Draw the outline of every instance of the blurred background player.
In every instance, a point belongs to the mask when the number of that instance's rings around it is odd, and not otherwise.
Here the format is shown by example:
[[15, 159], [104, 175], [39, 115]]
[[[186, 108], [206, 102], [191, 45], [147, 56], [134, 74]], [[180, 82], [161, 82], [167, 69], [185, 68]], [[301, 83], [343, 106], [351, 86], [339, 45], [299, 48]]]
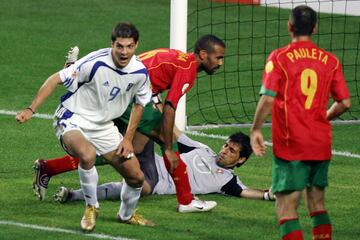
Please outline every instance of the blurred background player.
[[[312, 220], [312, 231], [313, 239], [330, 240], [332, 236], [332, 226], [327, 212], [324, 205], [325, 199], [325, 188], [328, 184], [328, 169], [331, 157], [331, 126], [329, 121], [345, 112], [351, 105], [349, 92], [347, 87], [339, 60], [332, 54], [316, 46], [311, 40], [311, 35], [316, 31], [317, 19], [316, 12], [308, 6], [303, 5], [292, 9], [288, 23], [288, 28], [292, 42], [288, 45], [272, 52], [266, 62], [262, 86], [253, 124], [251, 131], [251, 141], [254, 153], [261, 157], [265, 151], [264, 139], [261, 130], [266, 117], [272, 112], [272, 134], [274, 158], [273, 163], [273, 182], [272, 189], [276, 196], [276, 206], [282, 239], [303, 240], [303, 234], [299, 223], [297, 211], [303, 189], [305, 189], [307, 208]], [[333, 105], [326, 111], [330, 93], [334, 101]]]
[[[216, 155], [211, 148], [199, 142], [192, 140], [184, 134], [177, 133], [177, 139], [181, 158], [186, 164], [191, 187], [193, 194], [199, 194], [220, 193], [242, 198], [268, 200], [275, 200], [271, 190], [259, 190], [251, 189], [244, 185], [238, 176], [234, 175], [233, 168], [242, 166], [250, 156], [252, 152], [250, 144], [250, 138], [245, 134], [238, 132], [229, 137]], [[154, 143], [150, 140], [146, 145], [143, 152], [137, 156], [145, 176], [144, 186], [142, 190], [142, 196], [153, 194], [176, 194], [174, 183], [165, 166], [162, 157], [154, 153]], [[122, 187], [122, 182], [104, 183], [98, 187], [98, 199], [117, 200]], [[62, 186], [57, 191], [54, 197], [55, 201], [64, 202], [83, 200], [84, 198], [81, 190], [72, 190]]]
[[[225, 43], [220, 39], [213, 35], [204, 35], [195, 42], [194, 53], [184, 53], [178, 50], [163, 48], [150, 51], [139, 55], [139, 57], [146, 67], [150, 76], [151, 86], [153, 93], [153, 103], [146, 106], [139, 126], [138, 131], [147, 136], [156, 142], [161, 146], [166, 167], [173, 178], [175, 183], [178, 203], [178, 210], [181, 212], [187, 212], [208, 211], [216, 206], [216, 202], [212, 201], [201, 201], [193, 197], [185, 165], [179, 157], [180, 156], [175, 139], [173, 135], [175, 112], [179, 99], [190, 90], [196, 79], [197, 72], [204, 71], [209, 74], [213, 74], [223, 63], [225, 52]], [[74, 165], [63, 165], [61, 158], [53, 161], [47, 161], [45, 167], [45, 162], [41, 160], [35, 162], [36, 175], [34, 183], [34, 188], [36, 193], [40, 199], [44, 198], [46, 190], [50, 177], [61, 172], [68, 171], [74, 169]], [[131, 106], [129, 106], [126, 112], [119, 118], [114, 120], [118, 126], [123, 123], [127, 124], [130, 118]], [[135, 139], [134, 146], [136, 153], [140, 153], [146, 143]], [[159, 93], [168, 90], [164, 105], [163, 106]]]
[[[82, 230], [89, 232], [95, 228], [99, 207], [96, 193], [98, 180], [98, 176], [95, 166], [96, 154], [100, 155], [124, 177], [125, 181], [121, 193], [121, 202], [118, 214], [118, 221], [125, 223], [152, 226], [153, 223], [135, 214], [134, 210], [139, 199], [144, 179], [138, 160], [134, 157], [132, 142], [145, 105], [151, 100], [150, 82], [146, 68], [134, 55], [138, 44], [139, 32], [132, 23], [119, 23], [113, 28], [111, 36], [112, 43], [111, 47], [92, 52], [73, 64], [50, 76], [41, 87], [30, 106], [17, 114], [16, 119], [19, 123], [26, 122], [51, 93], [61, 84], [67, 88], [68, 92], [62, 96], [60, 104], [55, 113], [54, 127], [58, 138], [64, 150], [80, 159], [78, 167], [81, 187], [85, 197], [86, 207], [80, 223]], [[122, 115], [129, 104], [134, 102], [130, 122], [124, 136], [120, 134], [112, 119]]]

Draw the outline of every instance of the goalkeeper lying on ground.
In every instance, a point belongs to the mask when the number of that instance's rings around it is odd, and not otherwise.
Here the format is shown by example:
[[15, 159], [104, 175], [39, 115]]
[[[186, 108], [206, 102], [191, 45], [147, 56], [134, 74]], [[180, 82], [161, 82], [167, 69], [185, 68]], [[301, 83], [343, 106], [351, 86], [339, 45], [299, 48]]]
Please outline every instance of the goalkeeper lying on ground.
[[[256, 190], [247, 188], [234, 173], [232, 168], [239, 167], [245, 163], [252, 152], [249, 137], [240, 132], [230, 136], [226, 141], [218, 154], [207, 146], [191, 139], [184, 134], [180, 134], [178, 138], [179, 150], [182, 158], [186, 164], [191, 187], [194, 194], [221, 193], [238, 197], [254, 199], [275, 200], [271, 191]], [[146, 145], [143, 152], [137, 156], [140, 162], [142, 171], [144, 172], [145, 179], [142, 196], [153, 194], [176, 194], [174, 183], [165, 166], [162, 157], [154, 152], [154, 143], [150, 140]], [[112, 182], [98, 186], [97, 192], [99, 200], [104, 199], [119, 199], [122, 185], [122, 182]], [[56, 201], [65, 202], [83, 200], [83, 194], [81, 190], [74, 190], [61, 186], [57, 191], [54, 197]]]

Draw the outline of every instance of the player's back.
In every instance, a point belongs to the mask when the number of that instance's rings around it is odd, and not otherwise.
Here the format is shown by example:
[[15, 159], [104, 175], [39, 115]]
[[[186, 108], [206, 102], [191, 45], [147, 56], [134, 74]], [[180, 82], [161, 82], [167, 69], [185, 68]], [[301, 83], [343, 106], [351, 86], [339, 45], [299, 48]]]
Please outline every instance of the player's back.
[[305, 160], [330, 159], [331, 153], [331, 132], [330, 125], [326, 118], [326, 112], [330, 94], [335, 76], [341, 67], [337, 58], [332, 54], [318, 47], [310, 41], [300, 41], [292, 43], [285, 47], [277, 50], [273, 52], [274, 64], [281, 69], [281, 76], [273, 110], [274, 142], [281, 143], [274, 146], [275, 153], [279, 158]]
[[139, 59], [143, 62], [147, 69], [149, 74], [153, 92], [160, 93], [166, 90], [170, 89], [173, 80], [176, 79], [175, 75], [181, 72], [181, 74], [186, 74], [189, 79], [195, 80], [196, 76], [196, 63], [194, 55], [191, 53], [185, 53], [181, 51], [173, 49], [163, 48], [152, 50], [138, 55]]

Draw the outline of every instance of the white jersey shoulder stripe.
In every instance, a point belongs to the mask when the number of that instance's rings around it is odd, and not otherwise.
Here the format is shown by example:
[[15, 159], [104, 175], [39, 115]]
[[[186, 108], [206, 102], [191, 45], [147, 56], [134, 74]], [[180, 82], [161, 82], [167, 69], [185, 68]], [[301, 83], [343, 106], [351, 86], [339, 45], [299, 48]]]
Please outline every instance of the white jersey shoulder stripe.
[[77, 68], [79, 71], [84, 64], [92, 61], [98, 58], [100, 58], [109, 55], [111, 52], [109, 48], [104, 49], [100, 50], [91, 53], [79, 60], [81, 62]]
[[104, 62], [100, 61], [99, 61], [97, 62], [96, 62], [91, 70], [88, 82], [90, 82], [94, 76], [97, 70], [101, 67], [106, 67], [112, 70], [118, 74], [120, 75], [133, 74], [145, 74], [146, 77], [148, 75], [147, 72], [146, 68], [140, 69], [136, 71], [128, 73], [126, 72], [124, 72], [118, 69], [115, 69]]

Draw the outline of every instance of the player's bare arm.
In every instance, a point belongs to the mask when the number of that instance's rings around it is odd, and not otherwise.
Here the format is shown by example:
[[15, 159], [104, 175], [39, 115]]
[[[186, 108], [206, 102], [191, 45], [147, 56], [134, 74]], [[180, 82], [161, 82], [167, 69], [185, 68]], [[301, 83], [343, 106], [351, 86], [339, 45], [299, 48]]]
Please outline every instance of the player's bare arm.
[[141, 119], [144, 108], [142, 105], [138, 104], [133, 104], [132, 111], [131, 111], [129, 123], [123, 140], [120, 144], [116, 154], [120, 156], [122, 156], [126, 158], [130, 158], [134, 155], [134, 151], [132, 143], [133, 140], [136, 132], [137, 127]]
[[327, 120], [329, 120], [329, 121], [335, 118], [345, 112], [349, 109], [351, 105], [351, 101], [350, 98], [349, 98], [339, 101], [335, 101], [332, 105], [327, 111]]
[[240, 196], [241, 198], [252, 199], [256, 199], [261, 200], [274, 201], [275, 199], [275, 197], [273, 193], [272, 192], [271, 187], [270, 189], [265, 191], [256, 189], [243, 189], [241, 193], [240, 192]]
[[62, 83], [61, 79], [60, 78], [59, 73], [55, 73], [48, 78], [40, 88], [36, 96], [33, 100], [30, 106], [19, 112], [16, 116], [16, 121], [19, 123], [23, 123], [29, 120], [32, 116], [37, 110], [40, 105], [52, 94], [58, 85]]
[[165, 146], [164, 152], [170, 163], [171, 164], [170, 171], [171, 173], [177, 167], [179, 159], [177, 155], [175, 153], [172, 148], [173, 138], [173, 133], [175, 117], [175, 110], [171, 104], [169, 103], [165, 103], [163, 110], [163, 134]]
[[255, 155], [259, 156], [263, 156], [265, 153], [265, 147], [263, 135], [261, 130], [267, 116], [271, 113], [274, 100], [274, 97], [266, 95], [263, 95], [259, 100], [256, 111], [254, 119], [252, 128], [251, 129], [251, 145]]

